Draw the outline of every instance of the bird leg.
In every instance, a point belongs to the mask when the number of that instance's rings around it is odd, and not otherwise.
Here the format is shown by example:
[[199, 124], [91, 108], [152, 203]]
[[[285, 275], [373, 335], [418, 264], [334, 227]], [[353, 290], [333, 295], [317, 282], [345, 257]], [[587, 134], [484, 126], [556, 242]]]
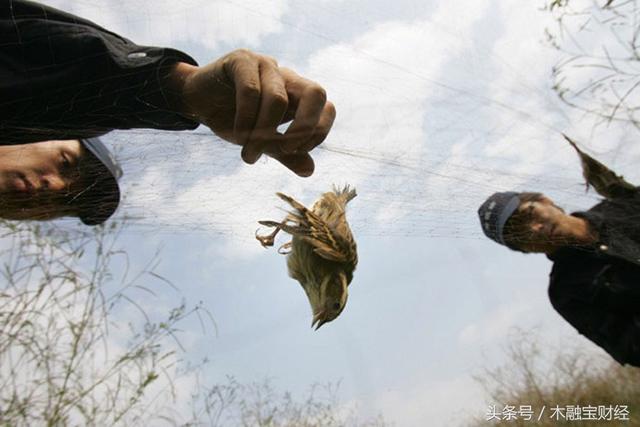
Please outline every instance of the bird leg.
[[[257, 221], [262, 225], [269, 227], [275, 227], [274, 231], [271, 234], [263, 236], [258, 235], [258, 231], [256, 231], [255, 237], [261, 243], [263, 247], [269, 247], [274, 245], [275, 237], [281, 229], [292, 235], [299, 234], [303, 232], [295, 217], [289, 215], [280, 223], [273, 221]], [[278, 253], [282, 253], [281, 250], [290, 248], [290, 242], [281, 246]], [[290, 223], [294, 223], [291, 226]]]
[[[275, 236], [281, 229], [292, 235], [308, 235], [310, 230], [305, 217], [312, 214], [306, 207], [294, 199], [282, 193], [275, 193], [286, 202], [298, 212], [290, 212], [281, 223], [273, 221], [257, 221], [262, 225], [269, 227], [275, 227], [275, 229], [271, 234], [263, 236], [258, 235], [257, 230], [255, 235], [256, 239], [261, 243], [263, 247], [269, 247], [274, 245]], [[291, 248], [291, 241], [281, 246], [278, 251], [280, 253], [287, 253], [282, 251]]]
[[259, 221], [260, 224], [270, 227], [275, 227], [275, 230], [271, 233], [267, 235], [262, 236], [258, 234], [258, 230], [256, 230], [255, 237], [260, 242], [263, 247], [270, 247], [274, 245], [275, 237], [281, 229], [281, 225], [284, 223], [278, 223], [274, 221]]
[[281, 246], [278, 250], [278, 253], [283, 255], [287, 255], [291, 252], [292, 242], [290, 241]]

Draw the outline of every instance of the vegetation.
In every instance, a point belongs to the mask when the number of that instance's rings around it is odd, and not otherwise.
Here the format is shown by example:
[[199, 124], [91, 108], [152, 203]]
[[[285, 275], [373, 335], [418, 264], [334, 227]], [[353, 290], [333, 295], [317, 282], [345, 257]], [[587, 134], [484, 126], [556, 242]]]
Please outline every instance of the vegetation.
[[638, 90], [640, 86], [640, 22], [638, 14], [640, 4], [635, 0], [547, 0], [545, 8], [549, 11], [556, 23], [548, 28], [546, 33], [549, 44], [562, 53], [562, 60], [552, 69], [554, 90], [563, 102], [574, 109], [594, 119], [597, 126], [615, 123], [624, 125], [629, 124], [640, 130], [640, 94]]
[[163, 318], [156, 319], [140, 304], [136, 292], [155, 299], [154, 308], [161, 307], [161, 301], [153, 289], [167, 290], [171, 283], [153, 271], [158, 259], [155, 255], [141, 271], [130, 271], [127, 253], [116, 244], [124, 226], [120, 224], [78, 231], [48, 224], [2, 222], [0, 240], [0, 426], [65, 425], [110, 426], [114, 425], [255, 426], [383, 426], [382, 419], [358, 421], [355, 409], [339, 404], [336, 385], [314, 386], [303, 400], [296, 400], [290, 393], [277, 393], [268, 382], [243, 385], [230, 378], [225, 384], [211, 385], [202, 380], [207, 361], [191, 368], [179, 358], [184, 353], [179, 340], [179, 325], [190, 316], [199, 316], [203, 325], [214, 325], [213, 320], [202, 306], [187, 308], [186, 304], [167, 309]]
[[[162, 322], [153, 322], [148, 318], [140, 330], [135, 330], [133, 324], [111, 315], [122, 316], [128, 305], [145, 312], [127, 293], [135, 287], [152, 292], [138, 283], [144, 275], [155, 275], [151, 270], [131, 275], [127, 269], [126, 253], [116, 248], [115, 243], [122, 227], [115, 224], [108, 229], [100, 227], [90, 231], [79, 232], [33, 223], [16, 224], [5, 222], [3, 228], [1, 259], [0, 310], [0, 425], [114, 425], [120, 423], [136, 423], [152, 414], [163, 415], [143, 396], [159, 378], [172, 372], [176, 362], [175, 352], [162, 343], [176, 332], [176, 325], [188, 315], [201, 311], [200, 306], [188, 311], [184, 305], [172, 309]], [[114, 285], [114, 273], [117, 268], [121, 275]]]
[[[511, 344], [506, 348], [507, 361], [501, 365], [484, 369], [476, 378], [483, 386], [491, 399], [487, 403], [488, 411], [482, 418], [474, 420], [473, 425], [478, 426], [514, 425], [519, 426], [555, 426], [559, 425], [576, 426], [640, 426], [640, 369], [630, 366], [622, 366], [601, 352], [596, 353], [576, 344], [560, 348], [550, 348], [547, 342], [542, 352], [540, 348], [540, 339], [535, 335], [521, 331], [510, 339]], [[522, 412], [511, 418], [505, 415], [512, 409], [517, 412], [530, 407], [533, 413], [530, 420], [526, 420]], [[494, 406], [498, 416], [491, 417]], [[568, 412], [575, 413], [568, 417]], [[606, 413], [611, 408], [611, 414]]]
[[289, 392], [277, 393], [268, 381], [261, 383], [241, 384], [229, 377], [227, 384], [214, 386], [198, 396], [204, 399], [201, 411], [205, 414], [194, 414], [194, 419], [206, 419], [210, 426], [275, 427], [339, 427], [344, 426], [367, 427], [383, 427], [387, 425], [381, 416], [373, 419], [359, 420], [355, 408], [341, 405], [337, 398], [337, 384], [313, 385], [304, 399], [296, 400]]

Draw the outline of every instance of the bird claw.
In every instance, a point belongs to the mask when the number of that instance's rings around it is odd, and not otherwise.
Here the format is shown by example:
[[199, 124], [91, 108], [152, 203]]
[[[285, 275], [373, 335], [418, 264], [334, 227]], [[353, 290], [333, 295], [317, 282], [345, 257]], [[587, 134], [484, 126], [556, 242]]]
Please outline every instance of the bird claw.
[[292, 242], [291, 241], [284, 244], [278, 249], [278, 253], [284, 255], [288, 255], [291, 251]]
[[272, 247], [274, 244], [274, 237], [271, 235], [263, 236], [259, 236], [256, 230], [256, 236], [255, 234], [256, 239], [260, 242], [262, 246], [266, 248], [268, 247]]
[[272, 247], [274, 244], [275, 233], [272, 233], [268, 235], [262, 236], [258, 234], [258, 230], [256, 230], [255, 234], [255, 238], [260, 242], [262, 246], [266, 248], [268, 247]]
[[262, 236], [258, 234], [258, 230], [256, 230], [255, 235], [256, 239], [260, 242], [262, 246], [266, 248], [268, 247], [272, 247], [274, 244], [275, 237], [281, 228], [281, 224], [273, 221], [257, 221], [262, 225], [269, 227], [276, 227], [272, 233], [268, 235]]

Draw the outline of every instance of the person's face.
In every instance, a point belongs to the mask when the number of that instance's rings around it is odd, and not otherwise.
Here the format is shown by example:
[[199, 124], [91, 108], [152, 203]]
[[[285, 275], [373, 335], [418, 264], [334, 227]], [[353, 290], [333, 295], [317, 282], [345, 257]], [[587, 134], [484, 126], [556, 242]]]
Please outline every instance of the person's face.
[[81, 161], [87, 157], [86, 148], [77, 140], [57, 140], [20, 145], [0, 146], [0, 217], [7, 219], [49, 219], [74, 214], [69, 202], [81, 190]]
[[540, 200], [525, 202], [520, 205], [517, 212], [522, 220], [521, 231], [521, 240], [517, 243], [518, 247], [526, 252], [547, 253], [553, 252], [557, 248], [571, 243], [575, 241], [575, 232], [573, 218], [566, 214], [563, 209], [554, 204], [549, 198], [543, 196]]

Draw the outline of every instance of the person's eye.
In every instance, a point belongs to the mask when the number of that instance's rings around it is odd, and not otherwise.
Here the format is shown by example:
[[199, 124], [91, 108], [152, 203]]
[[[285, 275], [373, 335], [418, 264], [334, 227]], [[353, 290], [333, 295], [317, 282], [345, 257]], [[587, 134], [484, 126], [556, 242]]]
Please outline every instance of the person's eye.
[[61, 155], [61, 163], [64, 168], [69, 168], [71, 165], [71, 161], [67, 154], [64, 152], [62, 152]]

